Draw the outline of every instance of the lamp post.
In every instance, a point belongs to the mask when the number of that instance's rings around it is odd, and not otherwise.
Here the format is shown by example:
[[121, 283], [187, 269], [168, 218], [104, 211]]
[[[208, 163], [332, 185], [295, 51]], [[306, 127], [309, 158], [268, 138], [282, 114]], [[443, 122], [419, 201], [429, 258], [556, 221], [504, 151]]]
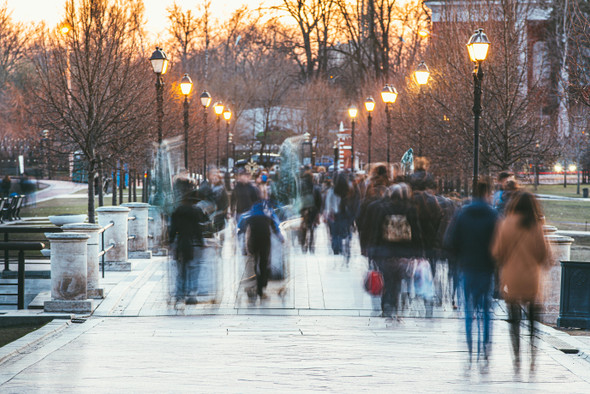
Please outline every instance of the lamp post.
[[365, 101], [364, 105], [368, 113], [368, 163], [370, 167], [371, 161], [371, 150], [372, 128], [372, 113], [375, 107], [375, 101], [372, 97], [368, 97]]
[[304, 141], [302, 145], [303, 152], [302, 153], [303, 161], [303, 165], [305, 166], [310, 165], [314, 165], [311, 163], [312, 151], [312, 144], [310, 138], [310, 133], [306, 132], [305, 134], [304, 132]]
[[192, 89], [193, 84], [191, 79], [187, 73], [185, 73], [180, 83], [180, 87], [183, 95], [184, 95], [184, 152], [184, 163], [185, 169], [188, 173], [189, 168], [188, 161], [188, 148], [189, 140], [188, 142], [189, 130], [189, 105], [188, 96]]
[[348, 110], [349, 116], [351, 119], [351, 169], [354, 174], [355, 168], [355, 147], [354, 143], [355, 131], [355, 120], [358, 113], [358, 108], [357, 110], [356, 106], [352, 105]]
[[203, 108], [203, 125], [204, 123], [203, 130], [203, 178], [207, 177], [206, 176], [207, 168], [207, 145], [206, 147], [207, 139], [207, 109], [211, 103], [211, 96], [205, 89], [200, 96], [201, 104]]
[[219, 169], [220, 163], [220, 126], [221, 114], [222, 116], [224, 110], [224, 106], [222, 102], [221, 101], [214, 103], [214, 111], [216, 115], [217, 132], [216, 141], [216, 165]]
[[534, 190], [536, 191], [538, 187], [539, 183], [539, 170], [538, 166], [539, 162], [539, 151], [540, 145], [539, 140], [536, 141], [535, 152], [535, 173]]
[[223, 113], [223, 116], [226, 121], [226, 165], [228, 172], [229, 170], [230, 164], [229, 160], [230, 154], [229, 156], [230, 135], [229, 129], [230, 125], [230, 120], [232, 116], [232, 113], [228, 106], [226, 107]]
[[338, 144], [338, 140], [335, 140], [333, 146], [334, 155], [333, 168], [333, 172], [334, 174], [337, 173], [338, 169], [338, 159], [339, 153]]
[[418, 133], [419, 142], [418, 143], [418, 156], [422, 156], [422, 146], [423, 118], [424, 110], [423, 89], [422, 87], [428, 83], [430, 73], [428, 68], [424, 61], [421, 61], [414, 72], [414, 76], [417, 83], [419, 87], [419, 99], [421, 111], [420, 122]]
[[381, 92], [381, 98], [385, 104], [385, 108], [387, 121], [387, 163], [389, 168], [390, 162], [390, 150], [391, 128], [391, 107], [393, 103], [395, 103], [398, 94], [396, 88], [390, 85], [385, 85]]
[[44, 155], [45, 162], [44, 165], [47, 170], [47, 179], [51, 179], [50, 165], [51, 165], [49, 146], [49, 130], [43, 130], [42, 133], [42, 147]]
[[[149, 59], [156, 77], [157, 109], [157, 121], [158, 141], [157, 164], [157, 184], [156, 193], [154, 197], [154, 205], [163, 205], [163, 192], [162, 188], [163, 184], [162, 157], [161, 147], [163, 134], [162, 130], [163, 116], [163, 90], [164, 84], [161, 76], [167, 72], [169, 60], [161, 48], [156, 47], [156, 50], [154, 51]], [[113, 182], [114, 184], [116, 181], [116, 176]]]
[[486, 35], [480, 27], [471, 37], [467, 44], [468, 51], [471, 61], [475, 63], [475, 67], [473, 72], [474, 86], [474, 104], [473, 108], [474, 118], [474, 147], [473, 158], [474, 162], [473, 167], [473, 191], [476, 190], [479, 174], [479, 121], [482, 109], [481, 104], [481, 96], [482, 94], [481, 85], [484, 75], [482, 67], [482, 62], [486, 59], [490, 43]]
[[158, 144], [160, 145], [162, 142], [162, 132], [163, 110], [163, 90], [164, 84], [161, 76], [167, 72], [168, 64], [168, 59], [166, 55], [161, 48], [156, 47], [156, 50], [152, 54], [150, 58], [153, 70], [156, 75], [157, 108], [157, 116]]

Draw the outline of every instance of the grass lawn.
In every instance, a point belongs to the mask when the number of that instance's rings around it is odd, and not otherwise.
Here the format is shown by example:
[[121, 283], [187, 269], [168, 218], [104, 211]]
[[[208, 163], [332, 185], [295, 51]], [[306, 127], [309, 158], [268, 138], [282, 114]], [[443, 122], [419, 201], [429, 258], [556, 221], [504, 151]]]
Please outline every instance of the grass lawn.
[[580, 194], [577, 194], [577, 184], [568, 184], [566, 188], [563, 187], [563, 184], [549, 184], [545, 185], [541, 184], [543, 185], [539, 185], [536, 192], [533, 185], [524, 185], [525, 190], [535, 193], [560, 196], [576, 198], [582, 198], [582, 188], [590, 188], [590, 185], [584, 184], [580, 184]]
[[590, 229], [590, 203], [583, 203], [575, 201], [555, 201], [541, 201], [546, 219], [546, 223], [557, 227], [562, 230], [574, 230], [585, 231]]
[[[82, 214], [87, 213], [87, 206], [88, 202], [86, 198], [75, 197], [73, 198], [57, 198], [42, 202], [37, 203], [35, 207], [29, 206], [26, 207], [21, 210], [21, 217], [47, 216], [61, 214]], [[112, 200], [109, 194], [109, 198], [105, 197], [104, 200], [105, 205], [111, 205]], [[82, 195], [87, 196], [87, 190], [83, 190], [73, 194], [78, 196]], [[128, 202], [128, 194], [124, 192], [123, 199], [124, 203]], [[137, 192], [138, 201], [141, 201], [141, 191], [140, 188]], [[95, 207], [98, 208], [98, 198], [95, 198]]]

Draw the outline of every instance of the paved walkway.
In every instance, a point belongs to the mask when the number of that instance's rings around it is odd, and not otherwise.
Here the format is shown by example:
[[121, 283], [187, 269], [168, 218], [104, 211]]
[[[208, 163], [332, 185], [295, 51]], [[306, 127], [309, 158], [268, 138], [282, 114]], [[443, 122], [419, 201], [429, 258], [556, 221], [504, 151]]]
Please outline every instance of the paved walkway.
[[[367, 264], [358, 254], [358, 244], [353, 245], [354, 257], [348, 268], [341, 258], [328, 254], [325, 231], [320, 228], [315, 255], [303, 255], [294, 248], [288, 255], [285, 280], [270, 282], [268, 300], [249, 303], [244, 287], [249, 285], [243, 259], [230, 239], [225, 243], [216, 277], [217, 292], [199, 296], [200, 304], [177, 310], [170, 302], [170, 262], [164, 257], [137, 261], [131, 273], [108, 272], [103, 282], [107, 295], [92, 316], [69, 323], [57, 320], [33, 334], [34, 342], [26, 336], [12, 345], [13, 352], [3, 358], [0, 350], [0, 392], [147, 392], [314, 392], [318, 391], [337, 392], [515, 392], [519, 391], [585, 393], [590, 392], [590, 344], [543, 326], [536, 336], [538, 351], [536, 373], [529, 373], [527, 336], [523, 335], [523, 370], [518, 376], [513, 373], [508, 328], [502, 306], [497, 304], [494, 311], [492, 356], [487, 369], [481, 362], [467, 369], [467, 356], [461, 311], [454, 311], [449, 305], [447, 289], [440, 293], [441, 305], [436, 307], [433, 319], [425, 319], [423, 302], [416, 298], [406, 307], [402, 323], [379, 318], [378, 301], [362, 291], [362, 278]], [[443, 268], [437, 280], [444, 285], [445, 272]], [[578, 354], [563, 353], [572, 348], [579, 350]]]

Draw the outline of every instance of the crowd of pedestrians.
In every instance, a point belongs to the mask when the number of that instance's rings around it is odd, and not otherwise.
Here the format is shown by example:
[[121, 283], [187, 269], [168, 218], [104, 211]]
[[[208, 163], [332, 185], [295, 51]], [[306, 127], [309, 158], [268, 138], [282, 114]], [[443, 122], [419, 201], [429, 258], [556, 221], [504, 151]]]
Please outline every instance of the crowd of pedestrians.
[[[426, 317], [432, 316], [434, 307], [442, 304], [445, 289], [435, 285], [434, 279], [442, 275], [438, 270], [444, 266], [453, 309], [464, 310], [466, 341], [471, 365], [476, 352], [478, 361], [487, 363], [491, 346], [491, 310], [494, 298], [506, 300], [510, 317], [515, 369], [520, 369], [519, 330], [522, 310], [526, 311], [531, 329], [531, 354], [534, 350], [532, 329], [541, 299], [540, 285], [543, 268], [547, 268], [550, 259], [548, 247], [543, 236], [543, 216], [538, 202], [532, 194], [520, 189], [511, 172], [499, 173], [495, 193], [490, 180], [482, 179], [474, 187], [471, 197], [462, 199], [458, 193], [442, 194], [429, 170], [426, 158], [416, 157], [413, 172], [401, 171], [401, 165], [374, 164], [365, 172], [355, 174], [349, 171], [329, 173], [303, 169], [297, 180], [297, 196], [290, 211], [299, 213], [300, 225], [296, 235], [301, 253], [315, 253], [317, 228], [324, 221], [328, 232], [330, 253], [342, 256], [346, 268], [351, 260], [351, 243], [358, 233], [360, 251], [369, 268], [382, 276], [381, 311], [385, 318], [400, 321], [402, 310], [412, 296], [423, 299]], [[176, 303], [195, 301], [193, 296], [198, 289], [190, 266], [205, 244], [204, 239], [218, 234], [234, 219], [238, 253], [250, 256], [257, 285], [245, 289], [251, 302], [267, 299], [265, 289], [269, 281], [272, 237], [284, 242], [275, 210], [279, 206], [273, 195], [273, 177], [263, 169], [252, 174], [240, 168], [236, 172], [235, 183], [212, 168], [206, 180], [198, 186], [187, 179], [179, 179], [175, 187], [178, 205], [171, 218], [169, 239], [173, 246], [177, 266]], [[477, 327], [477, 344], [472, 340], [474, 321]]]

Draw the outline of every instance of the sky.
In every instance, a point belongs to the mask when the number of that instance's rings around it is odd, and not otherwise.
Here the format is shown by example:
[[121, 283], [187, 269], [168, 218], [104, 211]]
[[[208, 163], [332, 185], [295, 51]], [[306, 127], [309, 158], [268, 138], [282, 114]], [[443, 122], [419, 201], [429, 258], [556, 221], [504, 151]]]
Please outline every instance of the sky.
[[[56, 25], [60, 22], [63, 12], [65, 0], [5, 0], [12, 15], [15, 20], [25, 22], [38, 22], [44, 20], [48, 26]], [[165, 31], [166, 21], [166, 8], [173, 4], [175, 0], [143, 0], [146, 8], [147, 30], [151, 33], [156, 35]], [[212, 11], [214, 18], [223, 19], [229, 15], [236, 9], [242, 5], [246, 4], [253, 8], [260, 4], [261, 0], [223, 0], [219, 2], [212, 1]], [[176, 3], [184, 9], [190, 8], [195, 9], [197, 4], [201, 4], [204, 0], [176, 0]]]

